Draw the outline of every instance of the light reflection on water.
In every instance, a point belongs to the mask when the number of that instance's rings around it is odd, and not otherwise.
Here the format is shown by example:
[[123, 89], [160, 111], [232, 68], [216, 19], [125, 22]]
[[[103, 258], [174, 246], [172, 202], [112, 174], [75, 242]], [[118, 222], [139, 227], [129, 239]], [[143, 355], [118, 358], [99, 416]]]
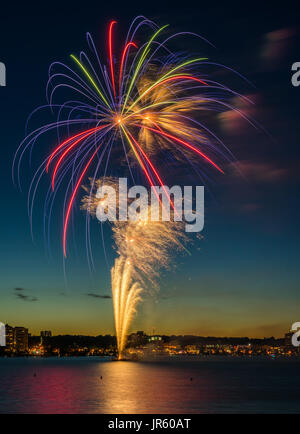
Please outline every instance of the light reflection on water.
[[268, 412], [300, 412], [300, 401], [299, 390], [300, 384], [298, 360], [238, 360], [227, 359], [175, 361], [168, 361], [147, 363], [127, 362], [113, 362], [99, 358], [17, 359], [0, 359], [0, 413], [167, 413]]

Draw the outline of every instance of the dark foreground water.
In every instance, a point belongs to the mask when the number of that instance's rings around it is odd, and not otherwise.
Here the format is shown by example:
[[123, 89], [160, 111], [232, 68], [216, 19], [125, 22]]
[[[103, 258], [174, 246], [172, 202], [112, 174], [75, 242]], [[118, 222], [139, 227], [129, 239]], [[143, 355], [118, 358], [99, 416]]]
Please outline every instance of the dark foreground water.
[[148, 363], [126, 362], [114, 362], [98, 358], [86, 358], [34, 359], [30, 358], [0, 359], [0, 413], [288, 413], [300, 413], [300, 360], [238, 359], [214, 357], [210, 359], [172, 360]]

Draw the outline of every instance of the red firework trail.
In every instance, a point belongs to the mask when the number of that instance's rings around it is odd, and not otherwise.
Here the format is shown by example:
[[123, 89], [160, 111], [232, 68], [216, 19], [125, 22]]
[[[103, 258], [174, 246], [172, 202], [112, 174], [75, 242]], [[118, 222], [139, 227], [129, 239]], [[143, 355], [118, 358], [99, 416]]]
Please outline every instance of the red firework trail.
[[115, 98], [116, 100], [116, 92], [115, 85], [114, 70], [113, 61], [112, 42], [112, 34], [113, 26], [118, 22], [112, 20], [109, 26], [109, 30], [108, 45], [109, 50], [110, 68], [112, 85], [114, 93]]
[[[127, 132], [131, 139], [137, 147], [151, 168], [160, 184], [162, 187], [172, 207], [177, 215], [179, 215], [178, 214], [174, 206], [173, 202], [170, 197], [170, 196], [167, 191], [161, 178], [156, 169], [151, 161], [145, 153], [139, 144], [129, 132], [128, 130]], [[158, 195], [155, 189], [154, 192], [158, 199], [161, 204], [161, 202], [160, 198]]]
[[136, 48], [138, 48], [136, 44], [132, 41], [127, 43], [123, 51], [123, 53], [121, 59], [120, 69], [119, 76], [119, 93], [121, 92], [122, 76], [124, 63], [127, 52], [129, 50], [130, 46], [132, 46]]
[[157, 130], [153, 128], [140, 125], [137, 124], [136, 126], [149, 130], [175, 141], [182, 144], [188, 148], [192, 150], [198, 154], [202, 157], [212, 165], [220, 172], [224, 175], [224, 171], [206, 155], [202, 152], [189, 143], [178, 138], [161, 130]]
[[76, 184], [69, 202], [64, 222], [63, 233], [63, 249], [64, 255], [66, 258], [66, 240], [67, 228], [71, 210], [77, 191], [81, 183], [84, 176], [93, 160], [99, 149], [101, 145], [95, 150], [95, 151], [83, 170]]
[[97, 128], [95, 128], [91, 131], [90, 132], [86, 132], [86, 135], [83, 131], [83, 135], [69, 146], [62, 154], [57, 162], [53, 172], [52, 179], [52, 189], [54, 192], [54, 187], [55, 177], [58, 169], [60, 165], [66, 156], [79, 142], [92, 135], [94, 132], [99, 131], [104, 128], [108, 126], [108, 124]]
[[58, 146], [52, 153], [49, 157], [48, 160], [46, 167], [46, 172], [48, 172], [50, 163], [59, 150], [76, 138], [81, 136], [88, 132], [92, 131], [93, 133], [96, 129], [95, 127], [90, 129], [79, 133], [67, 139]]

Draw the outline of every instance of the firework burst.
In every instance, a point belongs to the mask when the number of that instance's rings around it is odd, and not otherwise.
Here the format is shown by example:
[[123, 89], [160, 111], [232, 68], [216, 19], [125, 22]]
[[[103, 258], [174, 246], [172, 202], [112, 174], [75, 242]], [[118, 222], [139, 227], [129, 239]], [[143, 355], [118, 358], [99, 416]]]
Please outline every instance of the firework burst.
[[[169, 45], [171, 39], [185, 34], [166, 35], [169, 26], [160, 27], [141, 15], [133, 21], [123, 44], [116, 44], [114, 34], [117, 27], [116, 20], [108, 25], [107, 52], [106, 61], [102, 62], [91, 35], [87, 34], [89, 54], [82, 52], [78, 55], [71, 55], [69, 64], [55, 62], [50, 66], [47, 87], [48, 104], [38, 110], [50, 108], [57, 114], [57, 120], [33, 130], [23, 141], [17, 151], [14, 161], [13, 170], [15, 178], [20, 184], [20, 165], [26, 150], [30, 150], [30, 157], [33, 145], [46, 133], [57, 131], [59, 141], [44, 158], [34, 176], [30, 186], [28, 204], [30, 218], [32, 218], [33, 206], [39, 184], [44, 174], [50, 176], [51, 180], [45, 203], [45, 217], [50, 221], [54, 200], [59, 189], [64, 190], [62, 244], [64, 256], [67, 256], [67, 238], [69, 222], [80, 186], [89, 175], [95, 181], [100, 173], [105, 176], [110, 160], [119, 167], [123, 161], [127, 161], [130, 174], [134, 179], [133, 170], [137, 165], [149, 186], [165, 184], [165, 175], [161, 175], [161, 167], [156, 167], [153, 157], [164, 151], [164, 161], [184, 160], [194, 163], [195, 159], [202, 162], [201, 171], [212, 169], [220, 173], [224, 173], [219, 161], [227, 156], [222, 143], [199, 119], [199, 113], [206, 111], [235, 109], [225, 99], [237, 94], [225, 86], [210, 79], [204, 74], [205, 66], [212, 64], [204, 57], [191, 58], [171, 51]], [[58, 92], [64, 101], [57, 104], [54, 100]], [[143, 43], [145, 32], [150, 32], [150, 37]], [[218, 92], [223, 94], [221, 99], [217, 97]]]

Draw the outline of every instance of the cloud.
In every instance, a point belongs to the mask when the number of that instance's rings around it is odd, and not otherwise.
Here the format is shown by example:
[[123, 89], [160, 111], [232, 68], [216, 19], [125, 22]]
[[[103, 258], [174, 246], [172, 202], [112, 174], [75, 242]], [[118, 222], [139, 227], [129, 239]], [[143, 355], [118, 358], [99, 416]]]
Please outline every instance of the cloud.
[[250, 119], [256, 118], [257, 107], [259, 99], [259, 94], [250, 94], [242, 97], [238, 96], [234, 97], [232, 100], [228, 110], [218, 114], [218, 118], [220, 122], [221, 127], [223, 131], [228, 132], [232, 135], [239, 136], [241, 132], [243, 132], [247, 126], [251, 126]]
[[95, 298], [109, 299], [113, 298], [109, 295], [101, 295], [93, 293], [87, 293], [84, 295]]
[[291, 45], [292, 36], [293, 38], [298, 30], [291, 28], [282, 28], [271, 32], [264, 35], [264, 42], [260, 54], [263, 61], [263, 66], [269, 69], [276, 69], [280, 60], [282, 64], [282, 59], [286, 57], [289, 52]]
[[24, 301], [33, 302], [38, 301], [38, 298], [37, 297], [33, 297], [19, 293], [15, 294], [17, 298], [18, 298]]
[[273, 163], [257, 162], [244, 160], [231, 164], [237, 176], [243, 175], [251, 181], [262, 183], [266, 183], [275, 182], [283, 179], [287, 177], [288, 171], [286, 168], [280, 167]]

